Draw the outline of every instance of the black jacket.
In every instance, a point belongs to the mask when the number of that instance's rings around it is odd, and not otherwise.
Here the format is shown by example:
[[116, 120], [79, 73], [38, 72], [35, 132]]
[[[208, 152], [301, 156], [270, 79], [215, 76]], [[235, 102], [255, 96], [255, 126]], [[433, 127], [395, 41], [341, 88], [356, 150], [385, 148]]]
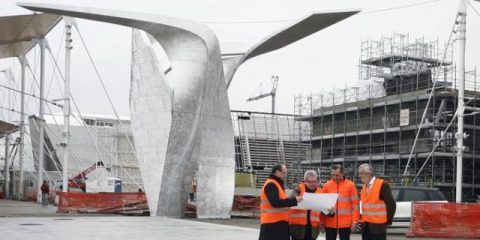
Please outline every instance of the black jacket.
[[396, 208], [396, 202], [394, 198], [393, 197], [389, 184], [384, 181], [381, 187], [380, 193], [379, 194], [379, 198], [385, 202], [387, 209], [387, 223], [385, 224], [367, 223], [362, 225], [362, 232], [366, 226], [367, 227], [368, 227], [371, 233], [375, 234], [379, 233], [383, 233], [387, 231], [387, 227], [392, 224], [392, 221], [395, 214]]
[[[282, 221], [274, 223], [261, 224], [259, 240], [289, 240], [290, 236], [289, 235], [289, 226], [288, 221]], [[297, 202], [295, 197], [291, 198], [283, 199], [283, 200], [279, 198], [279, 193], [277, 188], [274, 183], [270, 183], [265, 186], [264, 190], [267, 197], [271, 205], [276, 208], [296, 206]], [[273, 175], [270, 175], [270, 178], [276, 180], [284, 189], [284, 184], [283, 180]]]

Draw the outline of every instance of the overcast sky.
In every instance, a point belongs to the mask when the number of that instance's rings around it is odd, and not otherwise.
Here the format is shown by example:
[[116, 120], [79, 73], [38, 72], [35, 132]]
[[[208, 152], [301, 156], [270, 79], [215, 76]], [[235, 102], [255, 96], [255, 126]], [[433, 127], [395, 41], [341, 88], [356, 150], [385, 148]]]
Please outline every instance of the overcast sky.
[[[219, 39], [223, 53], [240, 49], [246, 49], [278, 29], [312, 12], [339, 9], [362, 8], [363, 12], [277, 51], [260, 56], [248, 61], [240, 67], [229, 89], [229, 94], [231, 109], [269, 112], [271, 107], [270, 98], [248, 103], [244, 100], [259, 92], [259, 87], [268, 85], [272, 75], [279, 75], [279, 82], [277, 96], [277, 112], [286, 113], [294, 113], [294, 94], [323, 91], [357, 84], [361, 41], [399, 33], [410, 33], [410, 40], [421, 36], [428, 40], [439, 39], [442, 44], [447, 41], [458, 7], [458, 0], [429, 1], [425, 0], [335, 0], [331, 1], [319, 0], [310, 1], [300, 0], [243, 0], [233, 1], [219, 0], [187, 1], [183, 0], [167, 1], [150, 0], [120, 1], [54, 0], [49, 3], [76, 5], [153, 13], [203, 22], [213, 29]], [[121, 116], [129, 116], [128, 100], [130, 79], [131, 29], [110, 24], [81, 20], [77, 20], [78, 25], [116, 107]], [[87, 57], [78, 35], [74, 34], [72, 61], [72, 93], [79, 104], [81, 112], [108, 115], [113, 114]], [[480, 63], [480, 16], [470, 8], [468, 17], [467, 44], [467, 71]], [[61, 49], [59, 61], [63, 65], [64, 46], [60, 46], [63, 28], [63, 22], [48, 36], [54, 55]], [[15, 5], [14, 0], [1, 0], [0, 16], [31, 13]], [[60, 98], [60, 86], [55, 79], [50, 86], [51, 74], [47, 74], [48, 99]], [[19, 65], [12, 59], [2, 61], [2, 67], [11, 66], [17, 71]], [[29, 109], [34, 111], [36, 103], [31, 99]], [[480, 11], [480, 2], [472, 2], [476, 9]], [[36, 55], [34, 51], [29, 56], [33, 63]], [[0, 83], [5, 84], [5, 79], [0, 75]], [[5, 96], [5, 90], [1, 89], [0, 96]], [[56, 113], [62, 109], [51, 108]], [[406, 6], [420, 3], [420, 5], [408, 7]], [[5, 100], [1, 104], [5, 108]], [[51, 63], [48, 68], [53, 68]]]

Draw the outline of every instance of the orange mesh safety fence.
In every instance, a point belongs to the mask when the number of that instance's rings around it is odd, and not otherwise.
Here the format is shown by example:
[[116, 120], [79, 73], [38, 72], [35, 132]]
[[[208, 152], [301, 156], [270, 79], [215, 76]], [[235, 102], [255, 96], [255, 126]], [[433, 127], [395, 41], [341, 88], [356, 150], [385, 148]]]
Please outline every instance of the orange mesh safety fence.
[[468, 203], [443, 203], [421, 202], [414, 202], [412, 205], [412, 216], [410, 232], [406, 234], [409, 237], [426, 237], [449, 238], [480, 238], [480, 204]]
[[59, 197], [58, 212], [79, 212], [114, 213], [123, 211], [144, 210], [148, 209], [146, 198], [144, 192], [120, 193], [94, 193], [72, 192], [58, 192]]

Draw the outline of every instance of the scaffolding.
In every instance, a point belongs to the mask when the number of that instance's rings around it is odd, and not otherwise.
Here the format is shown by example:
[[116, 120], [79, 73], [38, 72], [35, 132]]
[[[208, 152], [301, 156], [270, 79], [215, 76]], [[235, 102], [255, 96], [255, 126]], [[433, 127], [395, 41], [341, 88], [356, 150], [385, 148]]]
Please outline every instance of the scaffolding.
[[[326, 92], [295, 96], [295, 110], [296, 120], [310, 123], [311, 132], [298, 131], [299, 140], [311, 146], [311, 150], [305, 161], [301, 162], [302, 168], [320, 169], [321, 182], [329, 178], [329, 167], [333, 164], [340, 164], [344, 166], [346, 175], [359, 183], [357, 168], [361, 163], [370, 163], [374, 167], [376, 175], [386, 179], [393, 185], [410, 184], [417, 174], [416, 184], [440, 188], [448, 198], [453, 199], [455, 188], [455, 127], [446, 129], [451, 120], [456, 121], [453, 117], [457, 107], [457, 92], [455, 74], [451, 59], [451, 46], [446, 47], [446, 52], [441, 52], [438, 47], [438, 40], [426, 42], [423, 38], [409, 40], [408, 34], [394, 34], [391, 38], [383, 37], [378, 41], [362, 41], [358, 85]], [[480, 157], [477, 152], [480, 147], [480, 116], [466, 111], [465, 124], [466, 137], [465, 141], [464, 192], [464, 199], [475, 199], [480, 193]], [[469, 106], [475, 107], [480, 104], [477, 98], [480, 96], [476, 70], [466, 73], [466, 98]], [[402, 177], [417, 132], [421, 133], [414, 149], [407, 177]], [[438, 141], [440, 146], [433, 152], [431, 159], [426, 160]], [[428, 114], [422, 124], [421, 119], [426, 108]], [[432, 100], [427, 107], [428, 96], [433, 91]], [[419, 170], [426, 161], [426, 168]], [[431, 88], [436, 79], [435, 89]]]
[[[452, 70], [453, 47], [450, 45], [446, 45], [441, 48], [439, 46], [439, 40], [427, 41], [423, 38], [416, 38], [411, 41], [409, 34], [394, 33], [391, 37], [382, 36], [379, 40], [367, 40], [361, 42], [361, 52], [359, 70], [359, 80], [368, 80], [372, 78], [387, 79], [391, 79], [397, 76], [408, 76], [420, 74], [432, 71], [437, 73], [437, 84], [452, 81], [454, 72]], [[407, 88], [404, 86], [403, 91], [409, 91], [413, 86]]]

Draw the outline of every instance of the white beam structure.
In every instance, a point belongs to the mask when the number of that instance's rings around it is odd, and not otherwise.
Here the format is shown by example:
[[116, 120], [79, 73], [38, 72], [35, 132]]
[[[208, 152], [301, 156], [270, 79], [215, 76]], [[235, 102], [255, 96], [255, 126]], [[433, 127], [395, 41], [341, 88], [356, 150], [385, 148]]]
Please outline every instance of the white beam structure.
[[38, 141], [39, 143], [38, 156], [37, 172], [38, 170], [37, 189], [37, 202], [41, 204], [42, 197], [41, 186], [43, 182], [44, 164], [44, 129], [45, 123], [44, 119], [45, 107], [45, 98], [44, 94], [45, 86], [45, 52], [46, 46], [45, 39], [42, 37], [37, 39], [40, 47], [40, 64], [39, 101], [39, 137]]
[[4, 158], [5, 160], [4, 165], [5, 163], [4, 170], [4, 190], [5, 198], [8, 199], [10, 198], [10, 170], [9, 168], [10, 164], [9, 160], [10, 156], [9, 156], [10, 136], [11, 135], [7, 134], [5, 136], [4, 134], [5, 141], [5, 145], [4, 149], [5, 151]]
[[467, 0], [460, 0], [459, 15], [458, 23], [459, 21], [458, 29], [459, 35], [458, 39], [459, 43], [459, 55], [457, 76], [458, 82], [458, 102], [457, 131], [456, 135], [457, 145], [456, 178], [456, 202], [461, 204], [462, 200], [463, 172], [463, 162], [464, 140], [464, 116], [465, 80], [465, 57], [466, 35], [466, 26], [467, 4]]
[[[27, 65], [27, 61], [25, 56], [37, 43], [42, 42], [41, 38], [44, 36], [59, 22], [60, 18], [58, 15], [46, 14], [32, 14], [28, 15], [20, 15], [0, 17], [0, 29], [2, 29], [2, 34], [0, 34], [0, 59], [14, 57], [18, 57], [21, 65], [22, 82], [21, 85], [20, 128], [19, 156], [20, 164], [19, 199], [23, 199], [24, 190], [23, 179], [24, 175], [23, 170], [25, 123], [25, 101], [24, 97], [25, 91], [25, 68]], [[43, 58], [42, 63], [44, 65], [44, 49], [42, 50]], [[44, 99], [42, 95], [40, 99]]]
[[25, 120], [25, 87], [26, 65], [26, 59], [24, 55], [18, 57], [21, 67], [21, 87], [20, 118], [20, 122], [19, 126], [20, 130], [19, 153], [19, 183], [18, 200], [23, 200], [24, 198], [24, 152]]
[[61, 135], [62, 137], [62, 141], [61, 145], [62, 151], [62, 159], [63, 157], [62, 166], [63, 171], [62, 175], [63, 177], [62, 192], [68, 192], [68, 178], [69, 180], [68, 171], [68, 158], [69, 148], [68, 148], [70, 137], [70, 74], [71, 57], [72, 43], [72, 24], [73, 18], [64, 18], [65, 24], [65, 70], [64, 74], [65, 78], [64, 89], [64, 99], [63, 103], [64, 123], [64, 128]]

